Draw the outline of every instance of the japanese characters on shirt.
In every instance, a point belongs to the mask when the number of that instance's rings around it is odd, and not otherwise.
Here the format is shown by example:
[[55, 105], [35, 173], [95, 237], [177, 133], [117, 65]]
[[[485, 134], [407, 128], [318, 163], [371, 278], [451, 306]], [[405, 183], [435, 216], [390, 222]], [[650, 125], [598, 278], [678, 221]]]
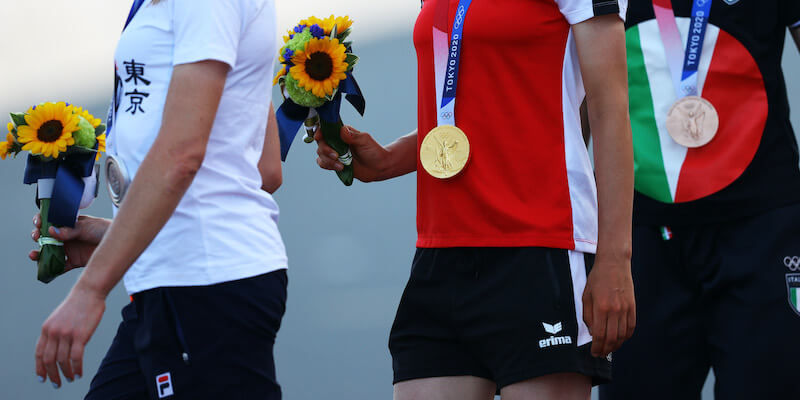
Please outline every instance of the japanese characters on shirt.
[[[125, 73], [127, 78], [123, 81], [130, 84], [131, 80], [134, 87], [133, 90], [125, 92], [124, 95], [129, 105], [124, 111], [134, 115], [138, 112], [142, 113], [146, 112], [143, 106], [145, 99], [151, 95], [143, 88], [149, 86], [152, 82], [145, 78], [145, 73], [146, 63], [137, 62], [133, 57], [130, 61], [123, 61]], [[139, 90], [141, 86], [143, 90]]]

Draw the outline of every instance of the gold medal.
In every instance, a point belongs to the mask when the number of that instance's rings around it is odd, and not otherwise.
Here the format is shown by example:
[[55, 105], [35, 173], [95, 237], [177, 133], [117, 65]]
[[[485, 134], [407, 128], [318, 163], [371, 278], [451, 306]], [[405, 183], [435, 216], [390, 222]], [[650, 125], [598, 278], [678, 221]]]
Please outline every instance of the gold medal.
[[440, 179], [447, 179], [457, 175], [465, 168], [470, 156], [470, 143], [465, 133], [460, 129], [452, 125], [443, 125], [435, 128], [429, 132], [423, 140], [420, 149], [420, 160], [423, 167], [431, 176]]
[[698, 96], [688, 96], [677, 101], [670, 109], [667, 116], [666, 127], [669, 134], [675, 142], [689, 148], [696, 148], [701, 147], [709, 143], [715, 136], [718, 131], [719, 125], [719, 116], [713, 105], [708, 101]]

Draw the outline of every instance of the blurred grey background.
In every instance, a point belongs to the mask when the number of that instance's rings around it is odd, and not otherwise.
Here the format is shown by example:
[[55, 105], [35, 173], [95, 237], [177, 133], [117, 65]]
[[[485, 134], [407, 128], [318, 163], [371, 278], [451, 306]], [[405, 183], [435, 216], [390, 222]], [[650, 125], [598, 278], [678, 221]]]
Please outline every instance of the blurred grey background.
[[[276, 196], [282, 212], [280, 225], [290, 259], [288, 309], [275, 347], [279, 379], [287, 400], [326, 399], [391, 399], [391, 362], [387, 347], [388, 332], [410, 268], [415, 242], [415, 178], [413, 174], [388, 182], [342, 186], [334, 175], [317, 169], [315, 147], [297, 140], [284, 167], [284, 184]], [[34, 374], [33, 351], [42, 322], [61, 301], [77, 277], [75, 271], [46, 286], [36, 281], [35, 265], [25, 257], [34, 244], [28, 237], [35, 208], [33, 201], [34, 188], [21, 185], [25, 157], [0, 162], [0, 207], [3, 217], [0, 223], [0, 322], [0, 399], [81, 399], [121, 320], [118, 312], [129, 299], [120, 284], [108, 298], [106, 315], [86, 350], [84, 379], [56, 390], [38, 382]], [[70, 35], [65, 43], [57, 28], [38, 36], [38, 44], [24, 29], [39, 32], [49, 27], [42, 21], [33, 26], [0, 25], [0, 112], [25, 110], [31, 103], [48, 100], [69, 100], [87, 106], [96, 116], [105, 116], [110, 87], [111, 52], [116, 38], [97, 35], [116, 35], [127, 12], [130, 1], [87, 0], [79, 3], [0, 0], [0, 15], [30, 15], [46, 7], [58, 28], [68, 25], [57, 21], [59, 14], [93, 22], [93, 11], [108, 19], [94, 25], [72, 24], [76, 36], [97, 46], [64, 55], [86, 61], [86, 66], [47, 55], [47, 51], [66, 53], [59, 47], [81, 45], [81, 41]], [[325, 15], [329, 9], [350, 10], [356, 21], [354, 41], [361, 60], [356, 74], [369, 103], [363, 119], [345, 105], [343, 119], [385, 143], [416, 128], [416, 64], [410, 31], [419, 5], [382, 4], [377, 10], [353, 0], [296, 2], [289, 4], [278, 1], [282, 26], [288, 26], [305, 14]], [[800, 109], [800, 57], [794, 44], [788, 41], [785, 62], [791, 104]], [[111, 208], [104, 190], [86, 214], [110, 216]], [[800, 129], [800, 113], [793, 112], [793, 124]], [[713, 398], [710, 383], [704, 391], [704, 400]], [[310, 12], [300, 4], [320, 5]]]

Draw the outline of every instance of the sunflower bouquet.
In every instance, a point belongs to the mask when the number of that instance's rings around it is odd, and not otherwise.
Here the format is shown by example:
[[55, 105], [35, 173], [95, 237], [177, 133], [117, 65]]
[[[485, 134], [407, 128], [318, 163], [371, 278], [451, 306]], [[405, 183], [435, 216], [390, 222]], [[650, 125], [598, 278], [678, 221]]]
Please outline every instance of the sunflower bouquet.
[[79, 209], [87, 207], [96, 195], [96, 162], [105, 150], [105, 125], [86, 110], [63, 102], [54, 103], [48, 102], [32, 107], [24, 113], [10, 113], [11, 121], [7, 126], [6, 142], [0, 142], [0, 159], [5, 160], [10, 153], [14, 156], [24, 151], [29, 153], [24, 178], [24, 184], [37, 184], [37, 200], [42, 220], [39, 243], [41, 247], [38, 265], [38, 280], [47, 284], [65, 271], [66, 257], [63, 244], [48, 235], [49, 226], [60, 226], [74, 227]]
[[349, 17], [331, 17], [321, 19], [313, 16], [302, 21], [284, 36], [284, 44], [280, 50], [279, 60], [281, 65], [273, 83], [280, 86], [284, 101], [276, 113], [279, 124], [281, 143], [281, 157], [285, 159], [292, 142], [301, 126], [306, 126], [305, 142], [310, 143], [317, 129], [321, 129], [325, 141], [336, 151], [345, 168], [337, 173], [342, 182], [349, 186], [353, 181], [352, 155], [347, 144], [341, 140], [340, 131], [343, 125], [340, 115], [342, 94], [362, 116], [365, 108], [364, 98], [351, 72], [359, 59], [352, 51], [351, 42], [347, 41], [353, 22]]

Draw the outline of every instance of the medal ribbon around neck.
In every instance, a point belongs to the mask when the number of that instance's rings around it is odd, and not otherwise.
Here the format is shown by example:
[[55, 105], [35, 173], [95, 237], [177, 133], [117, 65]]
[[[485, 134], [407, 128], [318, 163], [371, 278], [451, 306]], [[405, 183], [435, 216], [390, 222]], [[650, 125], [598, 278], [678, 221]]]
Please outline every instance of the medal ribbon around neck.
[[451, 36], [446, 33], [449, 0], [439, 0], [437, 6], [434, 27], [433, 26], [435, 77], [437, 92], [437, 105], [438, 109], [437, 118], [438, 125], [455, 125], [455, 108], [460, 57], [466, 15], [473, 0], [460, 0], [453, 25]]
[[437, 0], [433, 28], [433, 45], [435, 80], [436, 87], [437, 125], [423, 140], [420, 150], [420, 160], [423, 167], [431, 176], [441, 179], [453, 177], [463, 170], [469, 158], [469, 141], [463, 131], [456, 127], [455, 114], [460, 59], [465, 21], [472, 0], [460, 0], [456, 12], [451, 35], [447, 34], [449, 0]]
[[671, 0], [653, 0], [655, 14], [666, 53], [677, 95], [681, 98], [688, 96], [698, 96], [699, 92], [698, 83], [698, 69], [710, 15], [712, 0], [693, 0], [692, 16], [689, 34], [685, 50], [681, 46], [681, 38]]
[[[115, 78], [114, 87], [114, 93], [109, 107], [107, 119], [107, 139], [112, 133], [112, 127], [115, 118], [118, 105], [118, 91], [121, 83], [118, 75], [115, 69], [114, 74]], [[123, 33], [134, 17], [142, 6], [145, 0], [134, 0], [123, 28]]]
[[672, 79], [678, 100], [667, 113], [666, 129], [675, 142], [688, 148], [695, 148], [704, 146], [714, 138], [719, 128], [719, 116], [713, 105], [699, 95], [699, 67], [713, 0], [693, 0], [690, 26], [686, 46], [682, 49], [681, 38], [671, 0], [653, 0], [653, 6]]
[[[114, 92], [109, 107], [107, 119], [107, 145], [108, 149], [105, 167], [106, 179], [109, 195], [113, 204], [118, 208], [121, 203], [126, 190], [130, 183], [130, 177], [126, 168], [121, 159], [116, 159], [114, 155], [116, 154], [116, 145], [114, 140], [109, 140], [113, 132], [112, 127], [115, 121], [117, 109], [119, 105], [119, 91], [121, 87], [121, 79], [118, 74], [115, 66], [114, 77]], [[134, 0], [131, 8], [123, 28], [124, 32], [146, 0]]]

